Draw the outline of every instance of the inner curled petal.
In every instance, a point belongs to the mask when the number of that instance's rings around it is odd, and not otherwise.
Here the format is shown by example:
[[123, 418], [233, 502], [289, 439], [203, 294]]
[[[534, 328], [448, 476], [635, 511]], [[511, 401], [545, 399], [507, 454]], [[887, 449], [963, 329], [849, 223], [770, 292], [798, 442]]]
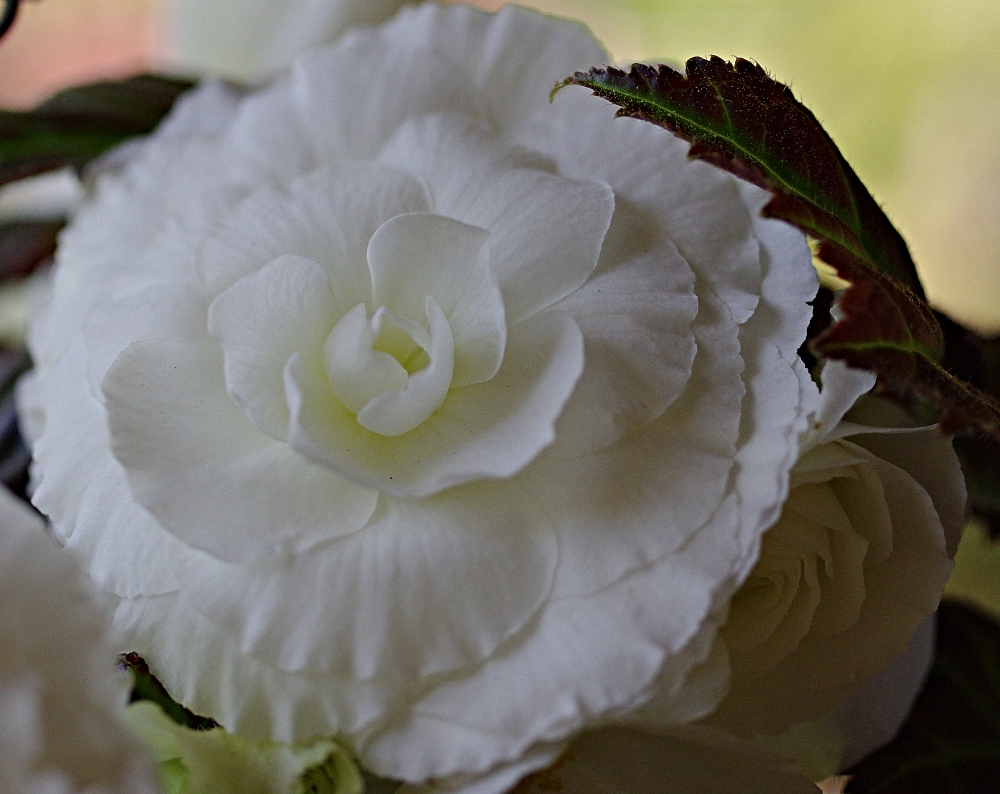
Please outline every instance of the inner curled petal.
[[364, 303], [355, 306], [339, 321], [327, 337], [324, 348], [325, 365], [330, 384], [335, 396], [352, 412], [357, 413], [373, 398], [387, 391], [405, 389], [408, 381], [408, 372], [390, 353], [374, 350], [384, 318], [384, 309], [380, 310], [369, 320]]
[[451, 385], [454, 371], [454, 342], [449, 324], [437, 303], [429, 295], [424, 302], [430, 332], [413, 320], [397, 315], [383, 306], [369, 318], [364, 304], [358, 304], [339, 321], [326, 340], [324, 351], [327, 374], [333, 393], [342, 404], [355, 414], [360, 425], [383, 436], [400, 436], [425, 421], [443, 402]]

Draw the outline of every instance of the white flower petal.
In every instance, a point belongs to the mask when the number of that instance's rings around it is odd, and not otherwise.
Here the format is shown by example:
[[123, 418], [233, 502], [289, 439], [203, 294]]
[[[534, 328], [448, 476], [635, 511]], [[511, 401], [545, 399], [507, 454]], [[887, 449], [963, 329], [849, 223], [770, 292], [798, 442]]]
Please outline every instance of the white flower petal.
[[272, 86], [248, 95], [240, 105], [234, 121], [221, 137], [221, 146], [217, 153], [219, 173], [227, 173], [227, 181], [246, 187], [248, 192], [266, 184], [288, 186], [298, 177], [317, 169], [319, 165], [312, 148], [302, 134], [303, 127], [293, 97], [288, 89], [287, 81], [279, 81]]
[[[709, 655], [715, 625], [704, 620], [714, 607], [713, 591], [720, 570], [731, 569], [736, 548], [731, 544], [720, 556], [717, 542], [729, 533], [736, 503], [731, 498], [708, 532], [702, 533], [680, 553], [627, 579], [622, 585], [582, 598], [559, 598], [548, 602], [533, 636], [510, 642], [472, 674], [447, 680], [418, 700], [410, 710], [364, 741], [360, 755], [363, 763], [384, 775], [413, 780], [464, 773], [483, 774], [499, 762], [515, 762], [536, 744], [571, 735], [599, 716], [624, 716], [654, 696], [654, 686], [666, 691], [662, 708], [679, 692], [688, 673]], [[656, 604], [655, 610], [637, 605]]]
[[317, 261], [327, 269], [339, 317], [356, 304], [370, 299], [371, 287], [366, 255], [368, 241], [379, 226], [396, 215], [429, 209], [424, 188], [410, 175], [384, 166], [369, 164], [318, 169], [298, 180], [285, 190], [270, 186], [260, 189], [238, 205], [228, 218], [203, 241], [199, 253], [199, 277], [209, 295], [217, 295], [237, 281], [281, 256], [294, 254]]
[[288, 254], [277, 258], [254, 273], [238, 281], [215, 298], [208, 309], [208, 331], [221, 342], [224, 360], [224, 372], [227, 391], [240, 405], [257, 429], [280, 441], [287, 439], [289, 413], [284, 393], [283, 373], [286, 362], [294, 353], [300, 353], [313, 371], [323, 372], [323, 341], [337, 320], [337, 309], [326, 270], [314, 260]]
[[566, 563], [560, 568], [556, 594], [575, 595], [595, 592], [680, 548], [696, 532], [701, 531], [728, 493], [738, 432], [738, 408], [744, 396], [739, 376], [743, 366], [733, 325], [726, 319], [724, 307], [708, 293], [701, 302], [700, 313], [692, 329], [699, 347], [686, 392], [644, 433], [601, 452], [574, 458], [548, 456], [538, 463], [533, 481], [539, 495], [551, 501], [560, 535], [561, 554]]
[[[927, 493], [903, 470], [846, 441], [839, 441], [850, 453], [862, 459], [875, 478], [887, 508], [888, 538], [867, 537], [872, 546], [864, 561], [865, 597], [857, 622], [832, 637], [813, 632], [773, 672], [749, 681], [736, 681], [727, 701], [720, 707], [720, 720], [739, 729], [780, 733], [792, 723], [818, 717], [848, 695], [853, 694], [903, 650], [915, 630], [935, 608], [953, 564], [946, 554], [943, 530]], [[861, 493], [841, 495], [841, 502], [852, 515], [852, 523], [859, 527], [870, 521], [871, 508], [879, 496], [847, 479], [840, 479], [840, 489], [862, 488]]]
[[[698, 275], [729, 308], [736, 323], [745, 322], [756, 308], [761, 287], [760, 245], [753, 232], [754, 218], [741, 197], [739, 181], [707, 163], [687, 161], [688, 146], [670, 133], [647, 122], [626, 118], [615, 119], [615, 106], [571, 86], [557, 94], [547, 116], [518, 128], [515, 141], [548, 155], [558, 164], [559, 173], [572, 178], [607, 182], [617, 197], [626, 197], [631, 211], [655, 229], [654, 239], [668, 239]], [[601, 258], [622, 261], [634, 242], [627, 235], [611, 238]], [[638, 151], [645, 153], [641, 158], [633, 156]]]
[[947, 554], [950, 558], [954, 557], [965, 521], [967, 496], [965, 480], [960, 463], [953, 450], [951, 438], [935, 427], [901, 433], [853, 433], [850, 440], [880, 458], [905, 470], [928, 494], [944, 530]]
[[470, 76], [474, 81], [474, 91], [485, 120], [500, 130], [508, 130], [536, 114], [545, 115], [549, 108], [549, 94], [554, 83], [577, 71], [608, 63], [608, 56], [583, 25], [553, 18], [541, 18], [524, 8], [505, 6], [495, 17], [468, 7], [453, 9], [432, 4], [405, 9], [381, 32], [390, 45], [405, 46], [417, 38], [436, 52], [447, 52], [460, 64], [474, 64]]
[[582, 285], [597, 265], [602, 241], [610, 223], [614, 207], [614, 195], [608, 186], [599, 182], [568, 179], [533, 170], [521, 169], [508, 172], [483, 190], [456, 216], [466, 222], [490, 231], [491, 264], [504, 298], [508, 325], [513, 326], [529, 318]]
[[[422, 424], [438, 409], [445, 399], [451, 386], [455, 363], [454, 342], [449, 324], [433, 297], [429, 296], [425, 299], [426, 315], [429, 327], [428, 339], [419, 345], [430, 360], [426, 367], [410, 375], [404, 388], [385, 392], [371, 399], [357, 414], [357, 421], [363, 427], [382, 436], [400, 436]], [[418, 325], [413, 323], [416, 332], [424, 330]], [[415, 332], [412, 338], [419, 338]]]
[[[453, 115], [438, 115], [405, 124], [379, 158], [391, 164], [410, 170], [426, 182], [434, 199], [434, 210], [490, 232], [491, 263], [505, 298], [508, 324], [515, 325], [578, 288], [594, 270], [614, 208], [615, 197], [605, 183], [550, 174], [545, 160], [488, 133], [467, 118], [460, 121]], [[416, 159], [409, 153], [418, 146]]]
[[876, 374], [867, 370], [848, 368], [842, 361], [828, 360], [824, 363], [822, 375], [822, 389], [819, 396], [819, 403], [812, 418], [812, 424], [801, 442], [803, 453], [826, 442], [834, 440], [850, 428], [850, 423], [841, 425], [841, 421], [845, 415], [861, 396], [871, 391], [876, 381]]
[[514, 169], [533, 169], [550, 173], [555, 173], [555, 165], [550, 159], [531, 149], [511, 144], [509, 140], [500, 136], [482, 121], [462, 113], [451, 112], [422, 115], [406, 120], [378, 155], [378, 162], [415, 174], [428, 186], [436, 212], [459, 219], [473, 200], [507, 171]]
[[889, 666], [871, 678], [862, 690], [839, 704], [832, 713], [832, 718], [846, 740], [841, 759], [841, 769], [849, 769], [868, 755], [893, 740], [910, 713], [915, 699], [922, 690], [934, 658], [936, 618], [931, 614], [920, 626], [911, 638], [905, 650], [891, 662]]
[[[355, 531], [366, 523], [375, 507], [376, 494], [353, 486], [322, 468], [310, 465], [286, 446], [258, 432], [223, 390], [221, 356], [205, 348], [153, 340], [135, 343], [119, 356], [103, 382], [114, 454], [125, 468], [133, 495], [168, 529], [184, 541], [226, 560], [246, 560], [284, 546], [296, 548]], [[178, 493], [186, 494], [182, 501], [173, 497]]]
[[454, 343], [454, 386], [462, 386], [487, 380], [495, 375], [503, 359], [507, 330], [503, 300], [491, 267], [488, 232], [443, 216], [431, 214], [399, 215], [383, 224], [372, 236], [367, 250], [372, 282], [373, 306], [384, 306], [403, 317], [420, 322], [426, 317], [425, 299], [431, 296], [446, 318]]
[[[358, 413], [372, 400], [387, 391], [405, 389], [409, 379], [408, 372], [394, 356], [375, 348], [385, 320], [399, 320], [398, 324], [417, 325], [403, 318], [387, 317], [383, 307], [370, 319], [364, 304], [359, 304], [340, 319], [326, 338], [324, 345], [324, 362], [326, 374], [334, 396], [351, 412]], [[429, 336], [421, 326], [417, 326], [423, 338]], [[303, 359], [302, 365], [305, 370], [310, 371]], [[420, 349], [430, 347], [429, 340]]]
[[84, 335], [87, 352], [87, 375], [91, 391], [96, 399], [103, 400], [100, 384], [113, 362], [121, 352], [137, 339], [169, 339], [174, 341], [193, 343], [204, 337], [206, 302], [191, 283], [153, 282], [124, 293], [116, 300], [108, 302], [106, 311], [91, 315], [84, 330]]
[[[174, 592], [178, 585], [168, 562], [170, 550], [176, 539], [161, 529], [152, 516], [130, 498], [121, 498], [128, 489], [123, 469], [111, 453], [106, 416], [87, 386], [83, 340], [78, 338], [67, 354], [47, 375], [64, 384], [63, 388], [42, 390], [48, 398], [44, 403], [45, 432], [32, 444], [36, 465], [45, 467], [45, 476], [34, 479], [33, 503], [52, 520], [53, 532], [67, 547], [76, 548], [85, 560], [88, 573], [101, 588], [120, 596]], [[72, 446], [67, 446], [65, 440], [72, 437], [76, 440]], [[140, 561], [141, 569], [131, 570], [135, 561]]]
[[[635, 427], [658, 418], [688, 385], [696, 347], [691, 325], [698, 313], [698, 299], [694, 292], [694, 276], [679, 255], [668, 247], [660, 256], [641, 256], [597, 273], [585, 285], [558, 303], [557, 308], [572, 315], [583, 331], [587, 358], [584, 374], [558, 423], [556, 450], [563, 455], [583, 454], [610, 445]], [[621, 205], [616, 210], [616, 219], [626, 213]]]
[[476, 479], [509, 477], [527, 465], [554, 438], [554, 425], [583, 368], [582, 338], [576, 324], [565, 314], [550, 311], [510, 331], [504, 364], [492, 380], [452, 390], [439, 409], [428, 420], [401, 437], [384, 437], [371, 432], [359, 425], [351, 412], [335, 399], [328, 386], [309, 375], [299, 358], [292, 357], [286, 370], [286, 392], [293, 417], [288, 442], [310, 460], [330, 468], [352, 481], [396, 496], [424, 496]]
[[[306, 134], [319, 161], [337, 163], [372, 159], [406, 119], [415, 115], [446, 111], [466, 112], [478, 105], [476, 88], [471, 79], [463, 80], [455, 75], [464, 72], [462, 63], [449, 57], [449, 48], [434, 49], [414, 46], [412, 39], [405, 46], [386, 49], [380, 31], [354, 31], [341, 41], [338, 47], [312, 51], [298, 60], [293, 69], [293, 91]], [[349, 76], [376, 74], [406, 76], [406, 89], [402, 91], [396, 79], [366, 80], [364, 90], [359, 90], [359, 82]]]
[[108, 616], [79, 567], [77, 557], [53, 544], [39, 516], [4, 488], [0, 490], [0, 697], [0, 790], [14, 794], [53, 791], [57, 794], [97, 790], [109, 794], [153, 794], [156, 790], [152, 765], [121, 723], [127, 694], [127, 679], [115, 670], [115, 653], [107, 641]]
[[151, 663], [151, 671], [159, 678], [173, 698], [198, 714], [211, 714], [227, 731], [237, 732], [251, 739], [290, 742], [309, 741], [318, 737], [364, 730], [400, 699], [400, 694], [375, 682], [318, 677], [311, 673], [288, 673], [243, 653], [234, 638], [204, 617], [183, 598], [169, 595], [123, 599], [116, 608], [114, 623], [121, 640]]
[[[493, 492], [489, 486], [466, 486], [471, 488], [418, 501], [384, 498], [364, 531], [297, 556], [265, 561], [255, 566], [235, 566], [204, 555], [184, 554], [177, 563], [186, 598], [192, 606], [230, 634], [235, 631], [242, 651], [283, 670], [323, 673], [355, 680], [405, 681], [440, 674], [483, 660], [532, 618], [548, 594], [557, 558], [555, 538], [540, 508], [523, 495], [512, 503], [510, 492]], [[450, 574], [442, 575], [443, 564]]]

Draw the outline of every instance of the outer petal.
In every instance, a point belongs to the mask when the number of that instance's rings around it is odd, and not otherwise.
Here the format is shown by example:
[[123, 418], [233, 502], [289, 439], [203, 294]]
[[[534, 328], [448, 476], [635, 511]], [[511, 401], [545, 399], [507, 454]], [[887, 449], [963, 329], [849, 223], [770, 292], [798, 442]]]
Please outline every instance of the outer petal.
[[229, 732], [238, 732], [251, 739], [293, 742], [361, 730], [379, 719], [386, 710], [400, 704], [407, 693], [373, 683], [282, 671], [243, 653], [233, 638], [195, 610], [183, 596], [175, 594], [120, 600], [113, 621], [122, 642], [151, 662], [153, 672], [176, 700], [199, 714], [210, 714]]
[[154, 340], [134, 343], [115, 361], [103, 383], [113, 452], [126, 469], [133, 495], [168, 529], [193, 547], [204, 549], [224, 560], [246, 560], [282, 547], [301, 548], [324, 539], [354, 532], [366, 523], [375, 507], [376, 494], [353, 486], [324, 469], [310, 465], [289, 448], [257, 431], [223, 390], [221, 356], [203, 347]]
[[[734, 485], [741, 504], [737, 541], [744, 545], [743, 567], [738, 573], [738, 582], [746, 577], [758, 555], [760, 537], [777, 519], [788, 492], [789, 473], [799, 454], [798, 440], [807, 426], [809, 413], [816, 400], [816, 389], [796, 352], [803, 341], [811, 314], [808, 303], [815, 295], [819, 283], [803, 235], [785, 223], [763, 218], [759, 213], [767, 199], [767, 193], [735, 179], [732, 183], [745, 205], [751, 225], [748, 243], [741, 244], [738, 239], [704, 230], [705, 237], [718, 243], [716, 252], [724, 265], [715, 270], [703, 259], [704, 249], [688, 261], [740, 323], [739, 339], [741, 355], [746, 364], [742, 377], [746, 389], [736, 458], [738, 475]], [[750, 299], [742, 290], [754, 273], [751, 249], [755, 243], [760, 277], [760, 299]], [[671, 235], [683, 253], [690, 228], [671, 227]], [[725, 192], [725, 188], [710, 181], [717, 176], [697, 175], [705, 180], [705, 189]], [[673, 216], [679, 220], [702, 205], [694, 200], [691, 207]], [[726, 271], [726, 267], [735, 267], [742, 257], [746, 274]], [[751, 304], [754, 313], [743, 322], [739, 318]], [[738, 213], [732, 212], [732, 224], [738, 225]]]
[[359, 425], [352, 414], [334, 398], [328, 387], [311, 376], [298, 359], [292, 358], [286, 371], [286, 389], [292, 414], [289, 442], [305, 456], [358, 483], [392, 495], [421, 497], [476, 479], [509, 477], [524, 468], [554, 438], [554, 425], [583, 368], [582, 340], [578, 328], [566, 315], [551, 311], [511, 331], [504, 363], [495, 377], [485, 382], [451, 390], [441, 407], [426, 421], [401, 437], [377, 436]]
[[197, 343], [205, 338], [205, 319], [207, 303], [192, 284], [175, 280], [142, 285], [105, 304], [100, 312], [91, 313], [84, 331], [84, 338], [87, 350], [87, 377], [92, 395], [99, 400], [103, 400], [100, 384], [118, 355], [136, 340], [157, 338], [189, 343]]
[[699, 311], [693, 272], [671, 246], [664, 246], [661, 254], [641, 256], [597, 273], [586, 284], [556, 305], [574, 317], [583, 332], [586, 350], [586, 366], [580, 383], [558, 422], [555, 452], [562, 455], [579, 455], [608, 446], [633, 429], [660, 417], [689, 384], [697, 344], [691, 327]]
[[576, 458], [548, 455], [530, 471], [532, 489], [551, 503], [559, 530], [562, 559], [556, 593], [565, 596], [596, 592], [679, 549], [705, 526], [727, 495], [733, 465], [743, 387], [739, 377], [743, 368], [734, 328], [725, 316], [724, 307], [709, 294], [701, 301], [700, 314], [693, 327], [700, 350], [684, 393], [654, 426], [603, 451]]
[[124, 711], [126, 683], [114, 671], [114, 652], [106, 642], [107, 614], [103, 611], [89, 582], [83, 576], [72, 553], [58, 548], [47, 534], [39, 516], [4, 488], [0, 488], [0, 659], [0, 787], [4, 792], [101, 791], [110, 794], [152, 794], [156, 789], [150, 763], [119, 721]]
[[123, 468], [112, 455], [104, 411], [87, 387], [83, 342], [79, 338], [67, 355], [44, 375], [48, 385], [37, 391], [48, 397], [42, 408], [45, 418], [45, 432], [34, 441], [33, 503], [51, 520], [54, 534], [68, 547], [79, 549], [89, 574], [101, 588], [122, 596], [171, 592], [178, 586], [168, 561], [171, 548], [178, 541], [159, 527], [154, 518], [130, 498]]
[[[401, 46], [386, 47], [382, 31], [352, 31], [334, 48], [323, 49], [306, 54], [294, 65], [293, 90], [305, 132], [319, 162], [333, 163], [370, 160], [405, 121], [412, 116], [445, 111], [467, 112], [478, 105], [476, 88], [471, 79], [460, 78], [466, 70], [462, 62], [449, 57], [449, 47], [433, 49], [419, 44], [420, 36], [410, 38]], [[361, 91], [357, 82], [348, 76], [367, 74], [406, 75], [406, 90], [401, 90], [394, 79], [369, 80]]]
[[264, 561], [256, 566], [226, 564], [202, 554], [185, 554], [177, 560], [185, 599], [239, 642], [243, 652], [289, 672], [307, 671], [351, 679], [404, 683], [479, 663], [529, 622], [548, 595], [557, 559], [554, 535], [541, 508], [514, 489], [471, 486], [419, 501], [384, 498], [364, 531], [295, 557]]
[[[360, 756], [365, 765], [385, 775], [414, 781], [463, 773], [481, 774], [576, 732], [594, 721], [627, 714], [650, 699], [658, 687], [676, 700], [691, 669], [708, 658], [717, 627], [705, 618], [713, 608], [712, 590], [721, 573], [734, 567], [739, 549], [729, 539], [736, 501], [731, 499], [712, 521], [711, 528], [698, 534], [684, 550], [600, 593], [580, 598], [556, 598], [549, 603], [531, 634], [515, 638], [473, 673], [442, 682], [384, 728], [364, 739]], [[682, 711], [672, 717], [686, 722], [695, 717]], [[698, 702], [698, 715], [706, 704]]]
[[846, 741], [840, 765], [842, 769], [848, 769], [874, 751], [893, 740], [910, 713], [914, 702], [922, 689], [933, 661], [936, 617], [931, 614], [920, 626], [911, 638], [905, 650], [882, 671], [871, 678], [861, 691], [841, 702], [833, 711], [832, 718]]
[[558, 81], [578, 70], [608, 63], [608, 56], [582, 24], [541, 17], [526, 9], [507, 5], [494, 17], [468, 7], [455, 9], [433, 4], [425, 4], [414, 8], [406, 8], [381, 32], [390, 47], [408, 46], [415, 38], [437, 52], [449, 52], [457, 63], [476, 65], [471, 77], [483, 117], [496, 129], [506, 131], [534, 115], [546, 115], [551, 87]]

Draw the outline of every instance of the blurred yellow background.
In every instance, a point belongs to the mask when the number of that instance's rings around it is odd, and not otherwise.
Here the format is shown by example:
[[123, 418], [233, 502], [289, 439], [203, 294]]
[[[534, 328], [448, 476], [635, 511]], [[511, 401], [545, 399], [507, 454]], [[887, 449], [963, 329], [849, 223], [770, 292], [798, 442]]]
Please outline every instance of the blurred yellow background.
[[[678, 64], [692, 55], [742, 56], [756, 60], [793, 90], [814, 111], [909, 242], [931, 300], [947, 312], [982, 331], [1000, 333], [1000, 0], [535, 0], [534, 7], [587, 22], [618, 63], [668, 60]], [[14, 30], [0, 44], [0, 106], [28, 107], [64, 85], [108, 76], [123, 76], [142, 69], [165, 68], [176, 62], [169, 24], [170, 0], [39, 0], [24, 3]], [[1000, 615], [1000, 552], [975, 528], [967, 534], [950, 592], [975, 599]], [[480, 7], [497, 8], [500, 0], [481, 0]]]

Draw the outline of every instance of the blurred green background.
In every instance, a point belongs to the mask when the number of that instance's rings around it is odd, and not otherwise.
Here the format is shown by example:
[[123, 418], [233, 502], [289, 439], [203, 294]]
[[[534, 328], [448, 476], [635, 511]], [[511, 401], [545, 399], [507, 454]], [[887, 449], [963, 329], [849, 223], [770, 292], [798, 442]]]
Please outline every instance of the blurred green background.
[[[785, 83], [814, 111], [909, 242], [933, 304], [982, 332], [1000, 333], [1000, 0], [537, 0], [529, 5], [586, 22], [619, 63], [668, 60], [678, 64], [694, 54], [753, 58]], [[178, 61], [170, 23], [171, 0], [40, 0], [25, 4], [14, 30], [0, 45], [0, 106], [29, 106], [62, 85], [105, 76], [121, 76], [146, 68], [165, 68]], [[1000, 612], [1000, 551], [974, 529], [966, 534], [952, 589]], [[498, 0], [481, 0], [477, 5], [496, 9]]]

